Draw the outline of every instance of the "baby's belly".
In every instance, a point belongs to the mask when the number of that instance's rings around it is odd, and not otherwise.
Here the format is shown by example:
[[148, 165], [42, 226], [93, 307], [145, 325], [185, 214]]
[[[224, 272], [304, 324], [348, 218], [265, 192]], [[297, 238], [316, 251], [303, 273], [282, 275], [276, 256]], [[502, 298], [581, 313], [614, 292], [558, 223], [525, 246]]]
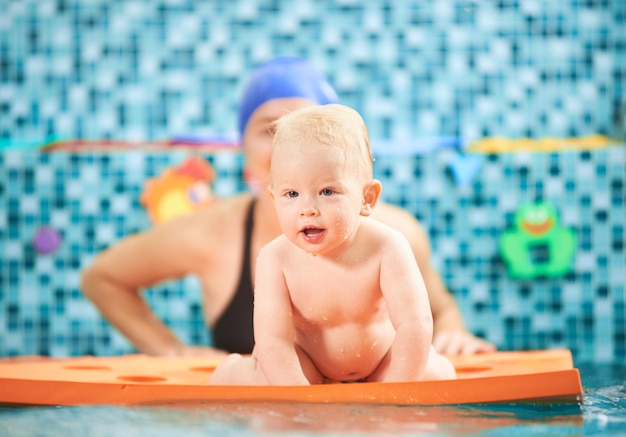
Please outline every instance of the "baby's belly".
[[299, 336], [298, 342], [311, 359], [318, 369], [326, 378], [337, 381], [354, 381], [366, 378], [376, 370], [392, 345], [395, 334], [394, 330], [390, 323], [382, 323], [365, 328], [359, 325], [346, 325], [312, 332], [309, 330], [306, 335]]

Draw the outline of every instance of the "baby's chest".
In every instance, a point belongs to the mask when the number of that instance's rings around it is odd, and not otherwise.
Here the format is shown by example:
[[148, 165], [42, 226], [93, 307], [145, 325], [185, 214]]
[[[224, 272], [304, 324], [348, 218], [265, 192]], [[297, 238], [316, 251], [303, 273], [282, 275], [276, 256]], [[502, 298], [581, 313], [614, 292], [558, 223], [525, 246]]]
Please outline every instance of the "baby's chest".
[[368, 293], [379, 289], [379, 267], [364, 262], [360, 264], [346, 265], [338, 265], [329, 263], [323, 264], [310, 263], [309, 265], [303, 265], [296, 269], [285, 269], [285, 276], [286, 284], [290, 291], [302, 293], [308, 295], [312, 292], [319, 294], [326, 293], [332, 296], [339, 292], [353, 294]]
[[306, 320], [319, 322], [330, 321], [346, 321], [367, 318], [376, 313], [380, 312], [384, 306], [382, 294], [378, 282], [378, 276], [366, 274], [361, 276], [352, 275], [332, 277], [321, 275], [316, 278], [311, 277], [301, 282], [287, 284], [289, 288], [292, 302], [296, 315]]

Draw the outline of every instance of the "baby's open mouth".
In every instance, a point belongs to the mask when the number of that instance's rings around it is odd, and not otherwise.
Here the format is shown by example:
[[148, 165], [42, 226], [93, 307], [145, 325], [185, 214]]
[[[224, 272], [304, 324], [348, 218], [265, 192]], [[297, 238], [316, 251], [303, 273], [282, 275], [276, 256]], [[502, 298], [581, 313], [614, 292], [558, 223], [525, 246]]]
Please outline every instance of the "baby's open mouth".
[[317, 228], [306, 228], [301, 231], [308, 237], [311, 237], [319, 235], [323, 232], [323, 229]]

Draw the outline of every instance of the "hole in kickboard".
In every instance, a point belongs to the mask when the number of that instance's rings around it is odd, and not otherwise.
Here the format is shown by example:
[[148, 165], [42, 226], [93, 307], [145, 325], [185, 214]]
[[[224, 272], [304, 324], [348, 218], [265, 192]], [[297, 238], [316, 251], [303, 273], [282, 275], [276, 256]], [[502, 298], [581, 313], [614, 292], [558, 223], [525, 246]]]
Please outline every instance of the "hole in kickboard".
[[107, 366], [97, 365], [70, 365], [68, 366], [63, 366], [64, 369], [73, 370], [88, 370], [107, 371], [111, 371], [112, 369], [111, 368]]
[[459, 373], [476, 373], [489, 371], [493, 369], [492, 367], [486, 366], [460, 366], [456, 368], [456, 372]]
[[132, 375], [126, 376], [118, 376], [117, 379], [128, 382], [145, 383], [152, 383], [163, 382], [167, 380], [167, 378], [155, 376]]
[[212, 372], [215, 370], [215, 366], [203, 366], [201, 367], [193, 367], [189, 369], [190, 371], [197, 372], [211, 373]]

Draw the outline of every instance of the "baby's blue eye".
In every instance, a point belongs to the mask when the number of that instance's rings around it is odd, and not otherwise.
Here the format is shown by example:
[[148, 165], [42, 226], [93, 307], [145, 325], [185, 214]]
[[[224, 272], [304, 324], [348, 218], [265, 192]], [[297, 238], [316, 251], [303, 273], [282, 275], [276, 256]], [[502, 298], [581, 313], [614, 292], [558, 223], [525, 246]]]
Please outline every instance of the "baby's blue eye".
[[294, 198], [298, 196], [298, 193], [295, 191], [289, 191], [288, 193], [287, 191], [287, 196], [291, 198]]
[[323, 189], [321, 192], [321, 194], [325, 196], [329, 196], [333, 194], [333, 190], [331, 189]]

